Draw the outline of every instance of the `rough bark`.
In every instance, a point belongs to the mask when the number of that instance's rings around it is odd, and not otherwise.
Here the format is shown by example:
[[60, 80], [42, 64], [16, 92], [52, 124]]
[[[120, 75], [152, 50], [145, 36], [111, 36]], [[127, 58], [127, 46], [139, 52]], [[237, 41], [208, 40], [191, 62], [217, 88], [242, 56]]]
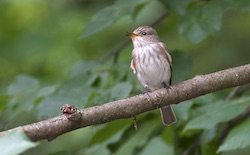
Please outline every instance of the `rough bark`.
[[116, 101], [110, 102], [105, 104], [84, 109], [78, 109], [72, 106], [68, 105], [64, 105], [62, 109], [63, 113], [62, 115], [46, 120], [28, 125], [22, 126], [12, 129], [6, 131], [0, 132], [0, 136], [4, 135], [8, 132], [15, 130], [20, 130], [25, 132], [31, 140], [36, 141], [44, 139], [52, 140], [58, 136], [76, 129], [81, 128], [92, 125], [113, 121], [113, 120], [130, 118], [145, 112], [162, 107], [168, 105], [173, 104], [177, 104], [183, 101], [198, 97], [199, 96], [213, 92], [227, 88], [233, 87], [250, 83], [250, 64], [243, 66], [232, 68], [217, 72], [205, 75], [200, 75], [195, 77], [191, 79], [172, 86], [170, 89], [162, 89], [149, 93], [137, 95], [132, 97]]

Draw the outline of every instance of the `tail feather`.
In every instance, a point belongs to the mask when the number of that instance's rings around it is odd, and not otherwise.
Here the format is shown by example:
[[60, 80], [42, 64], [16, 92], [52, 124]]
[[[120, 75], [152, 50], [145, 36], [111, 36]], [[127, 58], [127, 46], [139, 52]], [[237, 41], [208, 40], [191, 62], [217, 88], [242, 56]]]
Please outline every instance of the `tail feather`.
[[172, 107], [169, 105], [167, 106], [163, 106], [165, 107], [160, 108], [161, 115], [163, 124], [168, 126], [171, 125], [177, 121], [176, 117], [173, 110], [172, 111]]

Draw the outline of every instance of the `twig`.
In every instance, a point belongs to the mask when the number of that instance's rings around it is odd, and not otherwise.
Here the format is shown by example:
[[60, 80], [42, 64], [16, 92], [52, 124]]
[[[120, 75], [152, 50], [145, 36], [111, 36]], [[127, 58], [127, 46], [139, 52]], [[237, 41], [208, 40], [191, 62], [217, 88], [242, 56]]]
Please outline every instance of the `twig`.
[[[250, 107], [248, 108], [232, 120], [226, 123], [224, 127], [221, 131], [218, 138], [217, 143], [219, 146], [227, 136], [228, 134], [231, 130], [231, 129], [241, 122], [246, 119], [250, 116]], [[250, 89], [250, 84], [246, 84], [244, 85], [238, 86], [234, 88], [226, 98], [226, 100], [231, 100], [234, 96], [239, 95], [240, 95], [245, 91], [249, 89]]]
[[[116, 48], [105, 56], [99, 61], [104, 62], [105, 62], [109, 60], [113, 55], [114, 57], [114, 63], [116, 63], [118, 59], [119, 54], [122, 50], [123, 49], [127, 46], [129, 45], [130, 41], [131, 40], [127, 40], [122, 43]], [[167, 17], [168, 13], [167, 11], [165, 12], [155, 21], [151, 24], [149, 25], [153, 27], [154, 27], [160, 23], [163, 19]]]
[[237, 93], [240, 87], [241, 86], [238, 86], [234, 88], [226, 98], [227, 101], [231, 100]]
[[250, 89], [250, 84], [248, 84], [244, 85], [235, 87], [227, 97], [226, 100], [230, 100], [237, 95], [240, 95], [246, 91]]
[[[206, 94], [227, 88], [243, 85], [250, 82], [250, 64], [242, 66], [228, 69], [205, 75], [201, 75], [197, 76], [192, 79], [183, 82], [176, 85], [170, 86], [174, 89], [160, 89], [153, 92], [148, 93], [151, 97], [149, 102], [147, 94], [142, 94], [125, 99], [120, 100], [111, 102], [101, 105], [79, 110], [71, 107], [62, 108], [65, 114], [46, 120], [28, 125], [22, 126], [6, 131], [0, 133], [0, 137], [11, 131], [15, 130], [19, 130], [24, 131], [31, 140], [36, 141], [44, 139], [52, 140], [58, 136], [76, 129], [81, 128], [92, 125], [104, 123], [119, 119], [126, 119], [157, 108], [172, 104], [177, 104], [183, 101], [197, 97]], [[175, 90], [179, 90], [177, 95]]]
[[138, 129], [137, 119], [135, 115], [133, 118], [134, 122], [134, 126], [135, 130], [139, 130]]
[[246, 110], [236, 117], [227, 123], [220, 133], [221, 133], [218, 138], [217, 143], [219, 146], [227, 136], [228, 134], [231, 130], [231, 129], [241, 122], [246, 119], [250, 116], [250, 108], [249, 106]]
[[201, 154], [198, 152], [200, 152], [199, 145], [200, 147], [200, 142], [202, 133], [200, 133], [194, 143], [193, 143], [181, 154], [184, 155], [190, 155], [192, 150], [194, 150], [194, 154], [197, 155]]

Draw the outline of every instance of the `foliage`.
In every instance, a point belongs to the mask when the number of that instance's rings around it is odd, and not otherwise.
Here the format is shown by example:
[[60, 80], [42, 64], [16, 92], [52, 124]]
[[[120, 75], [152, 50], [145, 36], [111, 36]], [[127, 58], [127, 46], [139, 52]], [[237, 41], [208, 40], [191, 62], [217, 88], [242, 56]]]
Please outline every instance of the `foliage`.
[[18, 131], [12, 131], [14, 132], [9, 132], [6, 136], [1, 138], [0, 140], [1, 148], [1, 153], [2, 155], [19, 154], [31, 148], [36, 146], [37, 144], [30, 141], [26, 135], [25, 134], [25, 133]]
[[[165, 0], [151, 1], [147, 0], [129, 1], [124, 0], [88, 1], [51, 1], [47, 0], [39, 1], [26, 0], [22, 1], [4, 0], [0, 2], [0, 17], [1, 21], [0, 28], [0, 71], [0, 127], [2, 131], [18, 126], [27, 124], [52, 117], [60, 114], [60, 107], [67, 102], [80, 108], [84, 108], [132, 96], [144, 91], [129, 67], [131, 47], [124, 47], [118, 57], [118, 62], [114, 64], [111, 56], [108, 61], [102, 63], [98, 60], [117, 47], [126, 39], [123, 35], [125, 31], [130, 31], [139, 25], [149, 25], [166, 12], [168, 12], [166, 20], [161, 20], [156, 28], [162, 41], [167, 43], [173, 59], [173, 84], [177, 83], [196, 75], [243, 64], [249, 63], [249, 29], [250, 3], [246, 0]], [[173, 106], [179, 121], [175, 125], [168, 127], [162, 125], [159, 114], [157, 110], [138, 116], [138, 130], [133, 129], [133, 119], [115, 121], [101, 125], [84, 128], [61, 136], [51, 142], [32, 143], [20, 132], [11, 132], [7, 136], [0, 138], [0, 150], [6, 149], [6, 154], [35, 154], [39, 153], [44, 154], [108, 154], [144, 155], [151, 154], [181, 154], [190, 150], [189, 154], [199, 153], [203, 155], [214, 154], [248, 154], [250, 144], [248, 130], [249, 132], [250, 120], [246, 119], [232, 127], [222, 143], [217, 143], [226, 125], [232, 120], [243, 112], [250, 104], [249, 92], [245, 92], [229, 101], [225, 99], [232, 89], [228, 89], [191, 100]]]

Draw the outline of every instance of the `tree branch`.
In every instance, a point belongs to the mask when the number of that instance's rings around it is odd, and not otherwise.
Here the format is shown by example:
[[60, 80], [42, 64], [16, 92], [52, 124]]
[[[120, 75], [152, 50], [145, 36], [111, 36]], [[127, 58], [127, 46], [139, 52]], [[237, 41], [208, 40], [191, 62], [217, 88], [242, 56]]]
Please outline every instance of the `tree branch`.
[[183, 101], [197, 97], [206, 94], [227, 88], [233, 87], [245, 84], [250, 83], [250, 64], [243, 66], [232, 68], [217, 72], [205, 75], [201, 75], [197, 76], [192, 79], [183, 82], [173, 86], [169, 89], [163, 89], [157, 90], [151, 93], [137, 95], [132, 97], [116, 101], [111, 102], [101, 105], [79, 110], [75, 108], [65, 106], [63, 110], [65, 114], [46, 120], [28, 125], [18, 127], [4, 132], [0, 132], [0, 136], [4, 135], [8, 132], [15, 130], [20, 130], [24, 131], [31, 140], [36, 141], [44, 139], [52, 140], [58, 136], [76, 129], [92, 125], [108, 122], [119, 119], [126, 119], [157, 108], [172, 104], [177, 104]]

